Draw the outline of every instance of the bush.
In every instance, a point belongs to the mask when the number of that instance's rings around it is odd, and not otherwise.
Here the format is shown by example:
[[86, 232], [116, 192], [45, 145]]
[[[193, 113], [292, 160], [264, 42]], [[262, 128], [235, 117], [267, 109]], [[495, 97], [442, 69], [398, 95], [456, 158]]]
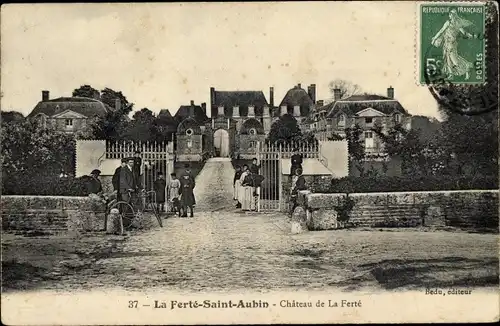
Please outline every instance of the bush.
[[62, 179], [57, 176], [42, 176], [44, 175], [35, 177], [19, 176], [15, 177], [9, 176], [4, 177], [2, 185], [2, 194], [7, 195], [39, 195], [44, 196], [84, 196], [88, 195], [86, 189], [86, 180], [81, 178], [66, 178]]
[[457, 190], [488, 189], [498, 189], [498, 176], [464, 177], [457, 177], [453, 178], [441, 176], [435, 177], [426, 176], [424, 177], [416, 177], [412, 178], [404, 177], [374, 177], [370, 178], [362, 177], [347, 177], [340, 179], [333, 179], [330, 186], [328, 193], [355, 193], [378, 192], [394, 192], [417, 191], [436, 191]]

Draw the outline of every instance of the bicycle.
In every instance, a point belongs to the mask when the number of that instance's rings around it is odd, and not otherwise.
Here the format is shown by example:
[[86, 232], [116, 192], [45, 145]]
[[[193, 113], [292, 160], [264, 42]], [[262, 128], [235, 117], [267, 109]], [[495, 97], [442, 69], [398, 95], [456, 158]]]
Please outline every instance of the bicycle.
[[[125, 230], [130, 229], [134, 224], [140, 220], [144, 212], [153, 212], [161, 228], [164, 227], [156, 204], [156, 193], [153, 191], [147, 191], [143, 190], [138, 193], [138, 195], [133, 197], [132, 192], [129, 192], [129, 201], [119, 200], [115, 200], [109, 203], [106, 215], [106, 225], [107, 223], [107, 215], [114, 209], [118, 209], [120, 224], [120, 234], [123, 234]], [[135, 205], [136, 209], [133, 209]]]

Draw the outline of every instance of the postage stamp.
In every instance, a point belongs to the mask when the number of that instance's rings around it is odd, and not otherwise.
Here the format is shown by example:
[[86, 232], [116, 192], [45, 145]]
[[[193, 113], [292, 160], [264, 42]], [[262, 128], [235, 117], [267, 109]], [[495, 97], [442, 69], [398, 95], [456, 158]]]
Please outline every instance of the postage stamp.
[[438, 81], [454, 84], [481, 84], [485, 82], [485, 5], [481, 3], [427, 3], [419, 5], [419, 30], [420, 34], [419, 41], [419, 83], [424, 84], [434, 84]]

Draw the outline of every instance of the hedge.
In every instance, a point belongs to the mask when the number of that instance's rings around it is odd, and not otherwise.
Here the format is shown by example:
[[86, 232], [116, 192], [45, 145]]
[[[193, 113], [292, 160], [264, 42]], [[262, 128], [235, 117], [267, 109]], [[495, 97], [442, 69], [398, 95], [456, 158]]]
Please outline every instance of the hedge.
[[425, 177], [412, 178], [404, 177], [347, 177], [339, 179], [333, 179], [327, 193], [355, 193], [378, 192], [393, 192], [416, 191], [444, 191], [449, 190], [498, 189], [498, 176], [464, 177], [451, 177], [447, 176], [431, 177]]
[[17, 176], [16, 177], [10, 176], [4, 176], [2, 183], [2, 194], [7, 195], [34, 195], [57, 196], [84, 196], [88, 195], [86, 188], [87, 182], [84, 178], [59, 178], [59, 176], [39, 176], [35, 177]]

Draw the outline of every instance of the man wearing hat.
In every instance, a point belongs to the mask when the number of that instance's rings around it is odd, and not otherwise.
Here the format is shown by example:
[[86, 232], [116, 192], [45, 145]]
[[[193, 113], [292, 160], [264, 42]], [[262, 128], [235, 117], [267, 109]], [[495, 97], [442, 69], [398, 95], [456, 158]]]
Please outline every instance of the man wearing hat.
[[127, 162], [126, 158], [124, 158], [121, 160], [121, 164], [115, 171], [112, 179], [112, 183], [114, 191], [116, 191], [118, 201], [121, 200], [120, 193], [120, 175], [122, 168], [126, 167]]
[[123, 201], [130, 201], [132, 194], [136, 192], [137, 186], [136, 179], [134, 175], [134, 161], [135, 161], [134, 157], [126, 158], [126, 165], [120, 171], [119, 183], [120, 193]]
[[99, 177], [101, 173], [101, 171], [97, 169], [94, 169], [90, 174], [90, 178], [88, 179], [87, 186], [87, 192], [90, 194], [101, 194], [103, 190], [102, 185], [99, 179]]
[[142, 161], [141, 154], [140, 150], [136, 150], [134, 153], [134, 157], [133, 158], [134, 162], [133, 169], [133, 173], [135, 180], [136, 185], [138, 188], [142, 188], [141, 185], [141, 173]]
[[295, 171], [300, 168], [301, 170], [302, 168], [303, 158], [301, 154], [299, 152], [298, 148], [294, 148], [293, 153], [293, 154], [291, 157], [291, 167], [290, 176], [292, 177], [296, 175]]
[[195, 187], [195, 180], [191, 173], [189, 164], [185, 164], [185, 171], [182, 175], [180, 179], [180, 191], [181, 195], [180, 200], [183, 212], [182, 217], [187, 217], [187, 210], [189, 207], [190, 213], [190, 217], [194, 217], [193, 207], [196, 203], [195, 197], [193, 191]]

